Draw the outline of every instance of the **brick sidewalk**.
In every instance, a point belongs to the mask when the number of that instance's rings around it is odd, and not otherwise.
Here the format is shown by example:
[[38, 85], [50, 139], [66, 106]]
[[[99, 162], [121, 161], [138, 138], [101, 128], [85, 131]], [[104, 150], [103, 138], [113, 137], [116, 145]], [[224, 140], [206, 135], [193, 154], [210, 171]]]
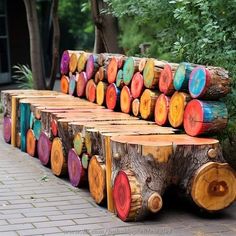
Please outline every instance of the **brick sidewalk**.
[[49, 169], [42, 166], [37, 158], [33, 158], [10, 145], [4, 143], [2, 136], [2, 132], [0, 129], [0, 226], [0, 235], [106, 235], [174, 235], [178, 236], [189, 235], [203, 236], [208, 235], [218, 235], [231, 236], [236, 235], [236, 204], [227, 209], [222, 213], [213, 217], [206, 217], [202, 216], [185, 204], [176, 203], [172, 203], [170, 208], [166, 207], [157, 215], [153, 216], [144, 222], [132, 223], [124, 223], [104, 208], [97, 206], [93, 201], [89, 194], [88, 190], [75, 188], [71, 186], [68, 180], [60, 179], [54, 176]]

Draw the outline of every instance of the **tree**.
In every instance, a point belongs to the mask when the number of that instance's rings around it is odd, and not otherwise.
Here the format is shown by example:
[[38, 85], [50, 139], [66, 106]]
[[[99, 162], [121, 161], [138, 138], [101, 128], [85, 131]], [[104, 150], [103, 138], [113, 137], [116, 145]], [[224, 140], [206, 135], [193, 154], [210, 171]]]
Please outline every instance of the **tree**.
[[49, 2], [50, 6], [50, 15], [49, 20], [48, 29], [45, 34], [49, 33], [51, 27], [53, 28], [52, 51], [52, 68], [49, 76], [46, 75], [45, 68], [44, 54], [42, 48], [42, 42], [41, 40], [39, 26], [37, 10], [37, 5], [36, 0], [24, 0], [26, 10], [28, 27], [29, 31], [30, 41], [30, 51], [31, 65], [33, 77], [33, 87], [36, 89], [52, 89], [56, 78], [57, 69], [59, 57], [59, 39], [60, 35], [58, 19], [57, 13], [58, 5], [58, 0], [53, 0]]

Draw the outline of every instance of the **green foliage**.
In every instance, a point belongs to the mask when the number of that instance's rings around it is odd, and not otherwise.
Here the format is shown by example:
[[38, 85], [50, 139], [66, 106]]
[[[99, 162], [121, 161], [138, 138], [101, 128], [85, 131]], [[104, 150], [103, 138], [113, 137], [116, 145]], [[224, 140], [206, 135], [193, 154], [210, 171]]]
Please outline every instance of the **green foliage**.
[[32, 89], [33, 87], [33, 79], [32, 72], [28, 65], [22, 65], [18, 64], [13, 66], [14, 71], [14, 75], [12, 77], [15, 82], [15, 83], [19, 84], [18, 87], [23, 89]]
[[94, 29], [91, 16], [91, 8], [88, 0], [76, 0], [78, 1], [70, 0], [71, 1], [65, 0], [59, 0], [59, 6], [58, 10], [60, 26], [61, 34], [61, 48], [63, 49], [67, 48], [71, 49], [75, 49], [92, 50], [93, 46], [94, 36]]

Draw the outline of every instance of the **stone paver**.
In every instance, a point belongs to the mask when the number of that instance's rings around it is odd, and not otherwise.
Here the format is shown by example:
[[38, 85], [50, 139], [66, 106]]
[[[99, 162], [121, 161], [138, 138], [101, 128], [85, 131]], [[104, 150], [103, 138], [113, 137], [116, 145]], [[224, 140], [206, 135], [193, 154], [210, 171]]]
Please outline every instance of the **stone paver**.
[[142, 222], [136, 222], [127, 223], [120, 220], [104, 208], [96, 205], [90, 196], [88, 190], [75, 188], [71, 186], [67, 179], [60, 179], [53, 175], [49, 169], [41, 165], [37, 158], [33, 158], [8, 144], [4, 143], [2, 136], [0, 134], [0, 235], [118, 235], [162, 235], [181, 236], [185, 235], [208, 236], [217, 236], [222, 235], [227, 236], [236, 235], [236, 203], [218, 215], [205, 215], [194, 209], [187, 203], [178, 201], [175, 198], [169, 199], [164, 208], [158, 215], [151, 216], [146, 220]]

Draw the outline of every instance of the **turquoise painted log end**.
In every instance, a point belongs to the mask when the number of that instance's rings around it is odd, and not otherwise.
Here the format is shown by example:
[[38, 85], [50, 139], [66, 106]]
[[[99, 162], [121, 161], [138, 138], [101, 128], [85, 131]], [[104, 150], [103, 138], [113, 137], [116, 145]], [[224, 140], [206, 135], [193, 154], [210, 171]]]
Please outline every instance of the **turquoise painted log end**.
[[41, 132], [42, 128], [41, 121], [36, 119], [33, 126], [33, 130], [35, 135], [36, 140], [40, 140], [39, 139]]
[[134, 72], [134, 59], [131, 57], [129, 57], [125, 62], [123, 69], [123, 80], [126, 85], [129, 85], [133, 76]]

